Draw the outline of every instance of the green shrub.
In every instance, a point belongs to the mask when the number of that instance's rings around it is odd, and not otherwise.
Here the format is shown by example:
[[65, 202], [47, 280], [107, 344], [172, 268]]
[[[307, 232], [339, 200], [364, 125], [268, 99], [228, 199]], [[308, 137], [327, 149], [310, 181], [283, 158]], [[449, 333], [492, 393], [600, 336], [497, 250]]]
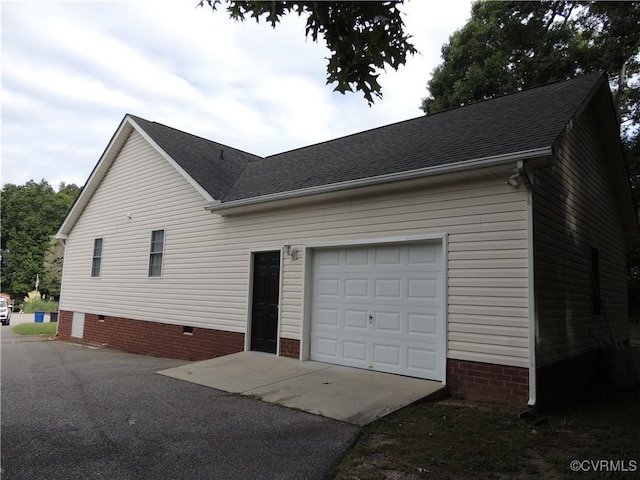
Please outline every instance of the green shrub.
[[43, 299], [39, 291], [35, 290], [28, 293], [28, 295], [24, 298], [24, 302], [22, 308], [24, 313], [33, 313], [37, 311], [49, 312], [58, 311], [58, 303], [52, 300]]
[[50, 300], [34, 299], [29, 301], [25, 301], [23, 305], [23, 313], [33, 313], [37, 311], [49, 312], [53, 312], [58, 311], [58, 303], [54, 301]]

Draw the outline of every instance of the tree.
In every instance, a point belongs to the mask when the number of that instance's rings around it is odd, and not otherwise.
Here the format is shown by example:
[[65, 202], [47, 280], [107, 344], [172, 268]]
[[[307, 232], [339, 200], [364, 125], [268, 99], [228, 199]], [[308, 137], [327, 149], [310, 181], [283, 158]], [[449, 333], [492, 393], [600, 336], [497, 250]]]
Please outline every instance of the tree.
[[[78, 186], [61, 184], [57, 193], [45, 179], [38, 183], [32, 180], [23, 185], [5, 184], [2, 189], [1, 230], [2, 274], [1, 284], [2, 291], [9, 292], [16, 298], [21, 298], [29, 291], [34, 289], [37, 275], [43, 275], [43, 261], [52, 235], [56, 232], [79, 191]], [[49, 293], [42, 284], [42, 291]]]
[[321, 35], [331, 53], [327, 66], [327, 84], [337, 83], [334, 91], [342, 92], [360, 90], [370, 105], [374, 103], [374, 96], [382, 99], [382, 90], [377, 80], [379, 70], [389, 66], [396, 70], [406, 62], [407, 54], [414, 54], [418, 52], [409, 41], [410, 37], [404, 33], [404, 24], [398, 7], [404, 1], [351, 1], [329, 2], [301, 1], [266, 1], [200, 0], [199, 6], [209, 5], [214, 11], [220, 4], [225, 3], [230, 17], [236, 20], [244, 20], [247, 15], [259, 22], [262, 16], [275, 28], [281, 17], [292, 12], [307, 16], [306, 35], [317, 41]]
[[436, 68], [428, 85], [429, 95], [423, 99], [421, 108], [428, 114], [557, 80], [567, 79], [579, 74], [601, 70], [608, 70], [615, 92], [615, 98], [623, 123], [625, 134], [634, 132], [639, 119], [640, 85], [638, 81], [640, 46], [640, 2], [589, 2], [567, 1], [537, 2], [526, 1], [494, 2], [481, 1], [473, 5], [471, 18], [465, 26], [454, 33], [442, 49], [443, 63]]
[[58, 298], [60, 294], [64, 254], [64, 244], [62, 240], [52, 238], [45, 253], [43, 261], [43, 269], [42, 280], [40, 286], [41, 290], [48, 292], [48, 294]]

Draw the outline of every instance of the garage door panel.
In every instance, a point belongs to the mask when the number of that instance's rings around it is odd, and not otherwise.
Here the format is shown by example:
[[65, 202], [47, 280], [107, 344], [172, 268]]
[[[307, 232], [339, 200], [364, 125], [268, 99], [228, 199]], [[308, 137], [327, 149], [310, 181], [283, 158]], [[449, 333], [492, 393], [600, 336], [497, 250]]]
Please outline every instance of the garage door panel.
[[385, 366], [389, 368], [401, 368], [401, 347], [394, 344], [379, 344], [373, 343], [373, 366], [379, 368]]
[[442, 246], [438, 244], [376, 246], [320, 250], [313, 252], [313, 280], [311, 332], [311, 358], [321, 361], [437, 380], [444, 379], [444, 327], [445, 279]]
[[438, 279], [408, 279], [408, 299], [417, 299], [421, 300], [428, 299], [438, 299], [439, 296]]
[[430, 245], [413, 245], [408, 247], [408, 253], [409, 257], [408, 262], [411, 265], [430, 266], [434, 267], [439, 266], [440, 263], [439, 252]]
[[359, 334], [375, 336], [376, 331], [386, 335], [398, 335], [418, 338], [422, 341], [437, 342], [443, 333], [442, 308], [432, 307], [403, 306], [399, 307], [394, 305], [368, 305], [360, 303], [345, 303], [338, 306], [325, 306], [315, 305], [314, 331], [321, 331], [328, 328], [333, 329], [357, 329]]
[[344, 252], [344, 259], [345, 265], [357, 267], [358, 266], [365, 266], [370, 264], [369, 255], [369, 251], [365, 249], [351, 249]]
[[347, 298], [356, 298], [369, 297], [369, 286], [370, 282], [368, 278], [349, 278], [344, 280], [344, 296]]
[[363, 341], [359, 340], [345, 340], [343, 343], [344, 358], [349, 361], [354, 362], [362, 366], [366, 365], [367, 357], [367, 343]]
[[386, 273], [372, 274], [367, 278], [345, 275], [345, 278], [340, 279], [320, 277], [314, 281], [314, 299], [315, 303], [332, 302], [366, 302], [370, 304], [385, 304], [389, 302], [402, 302], [409, 305], [416, 304], [423, 305], [425, 301], [428, 305], [441, 306], [444, 296], [444, 291], [442, 275], [436, 275], [420, 276], [404, 272], [404, 278], [399, 278], [399, 274]]
[[317, 312], [316, 319], [318, 326], [332, 326], [339, 327], [339, 321], [340, 313], [338, 309], [319, 308], [315, 311]]
[[402, 315], [397, 312], [376, 312], [375, 315], [371, 315], [375, 318], [374, 328], [374, 332], [380, 331], [386, 333], [392, 333], [403, 334], [402, 329]]
[[364, 270], [372, 266], [382, 266], [389, 268], [407, 267], [411, 269], [420, 269], [426, 271], [443, 271], [443, 257], [439, 243], [434, 249], [434, 244], [417, 245], [393, 247], [385, 246], [377, 247], [316, 250], [314, 254], [314, 266], [316, 273], [323, 270], [332, 271], [347, 266], [353, 271]]
[[314, 343], [315, 351], [316, 355], [329, 359], [338, 357], [338, 352], [339, 342], [336, 338], [323, 336], [317, 336]]
[[408, 315], [407, 330], [409, 334], [417, 336], [421, 335], [428, 336], [434, 336], [433, 342], [435, 341], [437, 336], [443, 334], [439, 330], [439, 326], [441, 322], [439, 315], [432, 313], [433, 314], [425, 313], [410, 313]]
[[344, 296], [374, 298], [378, 295], [389, 296], [397, 296], [399, 291], [405, 299], [439, 298], [442, 294], [441, 287], [442, 276], [433, 272], [404, 272], [380, 272], [372, 273], [367, 276], [354, 274], [344, 274], [343, 278], [336, 278], [327, 273], [318, 276], [313, 284], [318, 295], [331, 297], [339, 295]]
[[407, 351], [407, 374], [422, 377], [435, 377], [441, 369], [438, 364], [441, 352], [435, 351], [427, 351], [421, 348], [409, 348]]
[[401, 294], [401, 286], [402, 282], [401, 279], [394, 278], [388, 279], [380, 279], [378, 278], [374, 280], [374, 295], [378, 301], [382, 300], [395, 299], [399, 300], [402, 299]]
[[336, 266], [340, 265], [340, 251], [336, 250], [323, 250], [321, 251], [317, 251], [314, 256], [314, 262], [317, 268]]
[[365, 334], [368, 329], [368, 318], [369, 314], [367, 310], [360, 310], [344, 309], [344, 329], [359, 330]]
[[375, 248], [375, 264], [379, 266], [402, 265], [402, 254], [401, 247], [386, 247], [384, 248]]
[[317, 283], [317, 291], [320, 296], [327, 297], [331, 297], [335, 298], [339, 296], [340, 290], [340, 283], [338, 279], [334, 278], [320, 278]]

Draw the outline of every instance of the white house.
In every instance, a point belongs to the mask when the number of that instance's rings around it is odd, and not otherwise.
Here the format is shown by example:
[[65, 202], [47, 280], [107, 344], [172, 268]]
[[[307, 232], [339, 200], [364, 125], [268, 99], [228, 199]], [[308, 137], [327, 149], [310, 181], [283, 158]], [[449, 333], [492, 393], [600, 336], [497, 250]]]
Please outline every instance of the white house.
[[251, 350], [442, 381], [456, 395], [517, 405], [537, 404], [592, 380], [601, 347], [628, 340], [628, 327], [624, 236], [639, 233], [619, 137], [618, 123], [605, 75], [591, 74], [263, 158], [131, 115], [125, 116], [57, 234], [66, 242], [59, 322], [59, 338], [106, 344], [133, 352], [195, 360]]

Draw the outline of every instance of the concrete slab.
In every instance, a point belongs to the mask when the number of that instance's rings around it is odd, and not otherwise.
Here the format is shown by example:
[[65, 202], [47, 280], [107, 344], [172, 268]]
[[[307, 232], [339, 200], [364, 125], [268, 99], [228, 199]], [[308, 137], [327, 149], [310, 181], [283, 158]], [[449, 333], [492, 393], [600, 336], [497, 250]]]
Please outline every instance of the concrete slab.
[[439, 382], [425, 380], [311, 361], [302, 361], [258, 352], [243, 352], [231, 355], [189, 364], [158, 372], [163, 375], [233, 393], [255, 396], [265, 401], [362, 426], [410, 404], [429, 398], [442, 398], [445, 394], [445, 387]]

